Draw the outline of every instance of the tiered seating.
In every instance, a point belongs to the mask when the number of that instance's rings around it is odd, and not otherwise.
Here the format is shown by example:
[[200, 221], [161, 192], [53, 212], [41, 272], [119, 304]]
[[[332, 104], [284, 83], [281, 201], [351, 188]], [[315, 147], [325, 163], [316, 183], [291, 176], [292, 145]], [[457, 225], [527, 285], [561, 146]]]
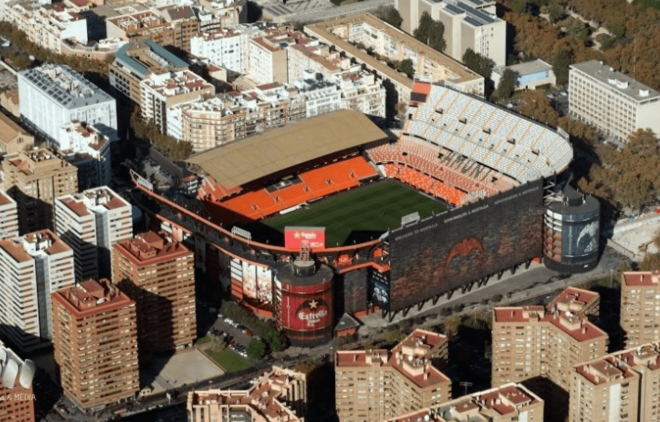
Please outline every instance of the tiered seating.
[[262, 189], [239, 195], [222, 202], [222, 205], [236, 212], [253, 219], [260, 219], [308, 201], [339, 192], [350, 188], [359, 186], [360, 180], [376, 176], [378, 172], [362, 157], [355, 157], [311, 170], [300, 174], [301, 182], [272, 192]]
[[444, 146], [509, 176], [520, 182], [524, 182], [556, 173], [566, 167], [572, 158], [572, 151], [569, 143], [553, 132], [536, 123], [484, 102], [450, 89], [438, 86], [432, 86], [426, 103], [416, 103], [413, 119], [406, 122], [404, 133], [422, 138], [431, 143]]
[[453, 153], [449, 149], [434, 145], [416, 138], [402, 136], [397, 143], [382, 145], [372, 148], [367, 151], [373, 161], [380, 164], [387, 163], [404, 164], [416, 170], [442, 182], [446, 185], [467, 192], [483, 191], [487, 196], [510, 188], [516, 185], [515, 181], [488, 168], [473, 160], [467, 159], [462, 155]]
[[416, 170], [400, 164], [385, 164], [384, 166], [389, 177], [395, 178], [413, 186], [429, 194], [442, 199], [454, 205], [462, 204], [466, 195], [464, 192], [447, 185], [438, 180], [424, 174]]

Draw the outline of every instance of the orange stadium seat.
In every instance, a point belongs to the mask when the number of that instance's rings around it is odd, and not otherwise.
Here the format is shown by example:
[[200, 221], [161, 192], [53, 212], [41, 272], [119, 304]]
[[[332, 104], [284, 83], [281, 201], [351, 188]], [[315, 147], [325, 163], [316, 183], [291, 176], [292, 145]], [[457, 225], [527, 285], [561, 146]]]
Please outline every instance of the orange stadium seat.
[[379, 174], [363, 157], [354, 157], [349, 159], [301, 173], [299, 177], [303, 182], [269, 193], [265, 188], [249, 192], [231, 198], [222, 202], [223, 206], [248, 217], [257, 220], [295, 206], [310, 200], [336, 193], [347, 189], [359, 186], [359, 181]]

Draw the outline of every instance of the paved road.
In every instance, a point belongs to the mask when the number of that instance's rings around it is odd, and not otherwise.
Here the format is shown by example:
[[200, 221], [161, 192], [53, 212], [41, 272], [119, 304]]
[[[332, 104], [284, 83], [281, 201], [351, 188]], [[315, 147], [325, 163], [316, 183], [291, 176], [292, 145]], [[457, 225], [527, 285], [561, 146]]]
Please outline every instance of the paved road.
[[[394, 0], [369, 0], [342, 6], [336, 7], [330, 3], [328, 8], [323, 8], [321, 3], [319, 3], [319, 8], [302, 11], [296, 11], [292, 14], [279, 16], [277, 18], [283, 21], [306, 23], [330, 20], [340, 18], [346, 16], [370, 12], [384, 6], [394, 5]], [[264, 2], [262, 6], [265, 8], [274, 3]]]

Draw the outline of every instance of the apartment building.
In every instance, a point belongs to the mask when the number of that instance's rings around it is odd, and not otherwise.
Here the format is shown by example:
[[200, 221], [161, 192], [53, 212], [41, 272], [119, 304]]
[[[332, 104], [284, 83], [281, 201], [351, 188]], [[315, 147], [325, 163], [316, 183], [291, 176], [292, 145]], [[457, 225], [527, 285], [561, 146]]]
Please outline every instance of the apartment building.
[[639, 129], [651, 129], [656, 136], [660, 136], [660, 120], [656, 118], [660, 112], [660, 92], [653, 89], [618, 71], [596, 60], [570, 65], [568, 90], [569, 108], [569, 113], [574, 117], [586, 123], [593, 125], [607, 135], [626, 142], [630, 134]]
[[108, 38], [117, 38], [130, 43], [141, 41], [151, 40], [159, 45], [174, 45], [175, 30], [172, 26], [158, 11], [150, 10], [144, 10], [136, 11], [132, 8], [130, 13], [116, 16], [106, 19], [106, 30]]
[[298, 98], [292, 89], [278, 83], [258, 86], [255, 90], [242, 92], [234, 91], [212, 98], [181, 104], [168, 110], [168, 134], [175, 137], [192, 143], [194, 151], [199, 152], [262, 132], [270, 128], [283, 126], [288, 123], [302, 119], [306, 114], [306, 104], [303, 97]]
[[621, 299], [620, 324], [623, 331], [626, 348], [632, 348], [660, 340], [660, 272], [654, 272], [624, 272], [621, 277]]
[[84, 412], [101, 409], [107, 405], [134, 399], [139, 389], [139, 378], [136, 311], [135, 303], [115, 286], [107, 280], [98, 281], [91, 279], [52, 293], [54, 337], [54, 356], [61, 384], [65, 395]]
[[19, 236], [19, 225], [17, 203], [13, 198], [6, 193], [0, 190], [0, 240], [14, 238]]
[[5, 154], [15, 153], [33, 148], [34, 144], [34, 137], [4, 114], [0, 112], [0, 154], [4, 155]]
[[[597, 313], [599, 297], [597, 293], [569, 287], [547, 306], [502, 307], [493, 309], [492, 342], [492, 385], [497, 386], [512, 382], [520, 382], [541, 377], [555, 384], [562, 392], [570, 391], [571, 368], [578, 363], [606, 355], [609, 335], [588, 320], [588, 316]], [[558, 391], [562, 397], [554, 397], [558, 403], [567, 397]]]
[[73, 121], [77, 121], [92, 125], [112, 141], [117, 140], [117, 122], [116, 103], [115, 99], [69, 67], [64, 65], [43, 64], [42, 66], [19, 72], [18, 77], [21, 116], [24, 121], [46, 136], [55, 149], [61, 150], [65, 140], [61, 139], [62, 134], [61, 127]]
[[475, 52], [492, 60], [496, 66], [506, 65], [506, 22], [495, 15], [495, 1], [469, 0], [464, 1], [460, 0], [395, 0], [395, 6], [403, 18], [402, 29], [411, 34], [417, 29], [422, 15], [426, 11], [433, 19], [443, 23], [446, 46], [444, 53], [460, 62], [466, 50], [471, 49]]
[[324, 79], [329, 79], [333, 76], [355, 65], [349, 58], [344, 57], [338, 52], [331, 49], [329, 45], [324, 44], [317, 40], [308, 39], [304, 39], [288, 48], [288, 81], [292, 83], [300, 79], [304, 79], [307, 74], [318, 74], [322, 75]]
[[338, 351], [335, 355], [335, 382], [337, 415], [341, 421], [381, 421], [445, 402], [451, 398], [451, 380], [433, 365], [433, 361], [442, 368], [447, 365], [448, 351], [448, 341], [446, 336], [419, 329], [416, 329], [390, 351], [384, 350]]
[[110, 184], [112, 179], [110, 139], [92, 125], [85, 124], [78, 122], [70, 122], [61, 128], [60, 140], [62, 141], [57, 155], [78, 169], [77, 176], [79, 189], [83, 190]]
[[109, 67], [109, 82], [112, 87], [137, 104], [142, 104], [142, 100], [140, 82], [146, 78], [151, 72], [160, 73], [166, 71], [176, 71], [188, 69], [188, 64], [152, 40], [147, 40], [130, 43], [123, 46], [117, 51], [114, 61]]
[[76, 193], [78, 190], [77, 171], [76, 167], [61, 159], [47, 149], [39, 149], [26, 152], [5, 155], [0, 165], [2, 170], [2, 180], [1, 187], [17, 202], [17, 206], [22, 211], [19, 215], [19, 228], [21, 233], [26, 233], [44, 228], [53, 228], [53, 209], [54, 199], [59, 196]]
[[32, 383], [36, 370], [34, 362], [22, 359], [9, 348], [4, 346], [0, 340], [0, 374], [4, 375], [0, 379], [0, 422], [35, 422], [35, 397]]
[[181, 244], [163, 233], [148, 232], [137, 235], [132, 239], [119, 242], [114, 245], [113, 258], [113, 281], [117, 284], [136, 302], [138, 315], [138, 336], [141, 359], [150, 359], [154, 354], [176, 350], [191, 346], [197, 335], [195, 297], [194, 253]]
[[221, 66], [232, 71], [245, 75], [248, 71], [248, 64], [249, 60], [248, 51], [248, 39], [259, 30], [245, 26], [240, 26], [232, 28], [220, 28], [210, 32], [200, 32], [191, 38], [190, 45], [190, 50], [191, 54], [206, 59], [211, 63]]
[[63, 42], [68, 41], [83, 45], [88, 44], [88, 31], [87, 22], [84, 16], [80, 14], [77, 8], [61, 3], [44, 4], [44, 2], [30, 2], [12, 1], [4, 4], [4, 20], [11, 23], [23, 31], [26, 35], [28, 40], [41, 47], [59, 54], [63, 53]]
[[508, 422], [513, 421], [544, 422], [544, 401], [538, 396], [521, 384], [510, 383], [498, 387], [468, 395], [428, 408], [421, 409], [411, 413], [389, 419], [385, 422]]
[[200, 29], [199, 21], [195, 12], [191, 6], [176, 5], [169, 7], [163, 8], [161, 12], [167, 22], [169, 22], [173, 29], [173, 45], [185, 51], [190, 51], [190, 40]]
[[287, 52], [286, 48], [291, 41], [285, 34], [279, 34], [277, 35], [263, 36], [250, 39], [248, 43], [248, 75], [257, 85], [275, 82], [283, 83], [287, 81]]
[[187, 406], [188, 420], [192, 422], [219, 421], [226, 419], [271, 422], [304, 422], [305, 410], [307, 399], [307, 387], [306, 376], [302, 373], [274, 366], [271, 371], [260, 375], [252, 387], [247, 390], [197, 390], [188, 392]]
[[438, 52], [421, 42], [370, 14], [360, 14], [316, 24], [306, 25], [304, 30], [306, 34], [332, 46], [346, 57], [361, 65], [391, 86], [391, 93], [398, 102], [407, 103], [410, 99], [413, 81], [404, 74], [394, 70], [356, 45], [360, 45], [383, 57], [387, 57], [391, 60], [400, 61], [410, 59], [413, 63], [416, 76], [435, 82], [442, 81], [458, 91], [484, 96], [484, 78], [443, 53]]
[[83, 191], [82, 193], [62, 196], [55, 199], [55, 233], [74, 250], [75, 272], [77, 281], [89, 279], [110, 278], [112, 273], [112, 261], [111, 256], [114, 245], [121, 241], [129, 240], [133, 236], [132, 213], [132, 205], [108, 187], [100, 187]]
[[590, 422], [613, 421], [642, 422], [660, 421], [660, 387], [658, 383], [660, 376], [660, 343], [654, 342], [614, 353], [576, 365], [572, 371], [572, 384], [570, 392], [569, 422]]
[[164, 71], [157, 73], [151, 73], [140, 82], [141, 94], [141, 111], [143, 119], [152, 120], [162, 133], [167, 133], [167, 110], [171, 107], [184, 102], [187, 102], [216, 94], [214, 86], [208, 83], [204, 79], [188, 70], [179, 70], [175, 71]]
[[0, 241], [0, 271], [3, 275], [0, 284], [0, 331], [18, 351], [24, 353], [33, 351], [41, 347], [49, 346], [52, 334], [51, 293], [74, 284], [74, 265], [72, 249], [49, 230], [43, 230], [18, 237]]

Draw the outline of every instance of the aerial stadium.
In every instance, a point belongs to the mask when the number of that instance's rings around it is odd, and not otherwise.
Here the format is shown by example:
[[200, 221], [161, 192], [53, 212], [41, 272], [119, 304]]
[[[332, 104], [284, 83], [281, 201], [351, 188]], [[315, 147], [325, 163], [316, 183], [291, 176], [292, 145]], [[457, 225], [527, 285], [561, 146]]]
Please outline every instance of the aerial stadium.
[[[510, 112], [484, 100], [443, 86], [416, 80], [402, 130], [385, 133], [362, 114], [348, 109], [318, 116], [192, 156], [186, 163], [202, 179], [197, 194], [199, 207], [181, 203], [155, 192], [149, 182], [135, 174], [134, 182], [150, 204], [154, 220], [175, 237], [194, 245], [197, 262], [213, 280], [222, 283], [235, 301], [260, 314], [273, 317], [294, 345], [314, 345], [330, 340], [339, 317], [345, 314], [357, 315], [379, 309], [386, 318], [460, 290], [468, 290], [538, 257], [552, 262], [552, 270], [582, 271], [592, 269], [598, 258], [598, 230], [593, 227], [593, 208], [587, 217], [569, 218], [585, 199], [562, 203], [561, 195], [553, 191], [558, 176], [567, 168], [574, 155], [567, 135]], [[570, 236], [564, 236], [563, 227], [570, 227]], [[564, 205], [548, 208], [557, 201]]]

